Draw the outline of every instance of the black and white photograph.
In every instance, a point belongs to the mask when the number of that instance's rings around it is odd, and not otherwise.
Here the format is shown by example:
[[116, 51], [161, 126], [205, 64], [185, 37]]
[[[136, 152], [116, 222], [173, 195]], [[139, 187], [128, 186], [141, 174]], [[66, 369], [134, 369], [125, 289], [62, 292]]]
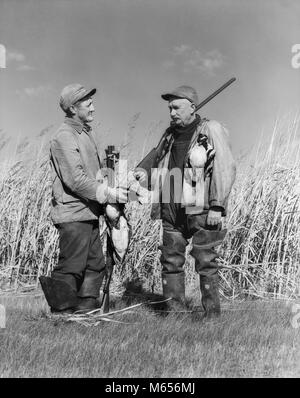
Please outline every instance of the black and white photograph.
[[300, 377], [300, 1], [292, 0], [0, 0], [0, 379], [94, 379], [100, 381], [98, 393], [121, 393], [131, 396], [172, 392], [184, 396], [199, 396], [203, 379], [271, 379]]

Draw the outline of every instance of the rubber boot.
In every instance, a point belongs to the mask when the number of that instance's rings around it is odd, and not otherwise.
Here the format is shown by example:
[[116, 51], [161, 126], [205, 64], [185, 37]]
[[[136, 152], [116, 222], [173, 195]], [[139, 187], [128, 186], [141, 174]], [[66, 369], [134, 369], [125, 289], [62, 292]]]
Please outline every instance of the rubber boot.
[[209, 319], [220, 316], [221, 312], [220, 303], [219, 291], [218, 287], [219, 283], [219, 278], [218, 274], [211, 276], [200, 276], [200, 282], [201, 300], [204, 311], [204, 317]]
[[174, 311], [185, 311], [185, 277], [184, 272], [178, 272], [176, 273], [163, 273], [162, 278], [163, 294], [164, 298], [173, 298], [168, 303], [167, 308]]
[[72, 312], [78, 301], [76, 289], [70, 284], [63, 280], [56, 279], [51, 277], [41, 276], [39, 279], [46, 299], [48, 304], [51, 308], [51, 312]]
[[105, 274], [105, 270], [98, 272], [86, 270], [83, 282], [77, 295], [78, 297], [78, 303], [76, 307], [76, 311], [90, 311], [96, 309], [100, 307], [98, 299], [99, 298], [100, 290], [103, 280]]

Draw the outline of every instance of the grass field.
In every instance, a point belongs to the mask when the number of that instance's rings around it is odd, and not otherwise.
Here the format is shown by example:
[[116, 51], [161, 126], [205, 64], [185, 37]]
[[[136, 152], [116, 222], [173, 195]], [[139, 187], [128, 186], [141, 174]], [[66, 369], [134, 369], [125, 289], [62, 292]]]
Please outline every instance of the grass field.
[[[48, 307], [43, 297], [37, 294], [36, 296], [15, 297], [11, 296], [0, 296], [0, 304], [5, 305], [7, 313], [6, 329], [0, 329], [0, 377], [90, 377], [94, 378], [137, 377], [171, 377], [300, 377], [300, 329], [293, 325], [291, 307], [280, 301], [272, 302], [257, 300], [223, 302], [223, 313], [220, 320], [208, 322], [201, 321], [202, 312], [186, 313], [171, 313], [165, 316], [146, 307], [140, 307], [129, 313], [115, 315], [112, 319], [130, 323], [124, 324], [103, 321], [97, 326], [87, 327], [74, 322], [67, 323], [56, 317], [49, 318]], [[116, 309], [129, 305], [120, 298], [115, 298], [113, 304]]]

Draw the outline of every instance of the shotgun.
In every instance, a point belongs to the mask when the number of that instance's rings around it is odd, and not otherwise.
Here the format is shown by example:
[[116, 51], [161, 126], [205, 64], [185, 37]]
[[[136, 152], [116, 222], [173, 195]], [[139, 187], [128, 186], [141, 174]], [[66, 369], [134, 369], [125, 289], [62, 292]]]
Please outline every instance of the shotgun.
[[[107, 233], [106, 261], [106, 275], [105, 282], [103, 290], [103, 295], [101, 303], [101, 307], [103, 308], [103, 312], [105, 313], [109, 312], [109, 293], [110, 295], [109, 289], [114, 267], [113, 248], [113, 244], [110, 237]], [[105, 149], [106, 155], [106, 168], [114, 170], [115, 168], [115, 163], [119, 157], [119, 153], [115, 151], [115, 146], [110, 145]], [[110, 181], [112, 175], [108, 173], [109, 182], [108, 180], [110, 186], [114, 182]]]
[[[163, 135], [160, 140], [157, 146], [150, 151], [140, 162], [136, 167], [136, 169], [140, 168], [146, 171], [148, 176], [148, 189], [151, 185], [151, 169], [156, 168], [160, 159], [168, 133], [168, 129]], [[231, 84], [236, 80], [236, 77], [232, 78], [215, 91], [198, 105], [196, 106], [195, 113], [200, 109]]]

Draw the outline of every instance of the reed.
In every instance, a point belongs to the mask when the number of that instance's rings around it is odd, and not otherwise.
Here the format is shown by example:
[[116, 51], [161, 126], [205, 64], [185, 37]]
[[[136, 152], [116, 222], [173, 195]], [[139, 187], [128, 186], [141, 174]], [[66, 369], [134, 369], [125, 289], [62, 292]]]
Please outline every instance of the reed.
[[[228, 215], [225, 223], [228, 233], [220, 250], [221, 282], [221, 293], [225, 298], [249, 297], [294, 298], [299, 296], [300, 270], [299, 264], [300, 252], [300, 207], [299, 203], [300, 187], [300, 162], [299, 115], [293, 116], [288, 115], [277, 120], [269, 138], [262, 141], [243, 158], [237, 160], [237, 177], [230, 199]], [[7, 144], [5, 135], [0, 137], [0, 144], [2, 159], [0, 181], [0, 290], [15, 290], [19, 288], [30, 288], [38, 286], [38, 277], [42, 274], [48, 274], [56, 263], [58, 254], [58, 237], [50, 219], [51, 186], [48, 157], [49, 129], [44, 129], [42, 136], [32, 142], [25, 141], [19, 145], [12, 160], [6, 159], [4, 154]], [[114, 281], [116, 291], [121, 290], [125, 281], [139, 279], [151, 292], [160, 291], [160, 282], [159, 246], [161, 227], [160, 221], [150, 221], [150, 207], [133, 202], [126, 205], [126, 213], [133, 232], [127, 255], [123, 262], [115, 266]], [[185, 267], [186, 271], [187, 286], [193, 288], [199, 281], [194, 271], [192, 258], [188, 255]], [[124, 147], [131, 157], [135, 156], [130, 149], [130, 145]], [[133, 126], [130, 131], [133, 135]]]

